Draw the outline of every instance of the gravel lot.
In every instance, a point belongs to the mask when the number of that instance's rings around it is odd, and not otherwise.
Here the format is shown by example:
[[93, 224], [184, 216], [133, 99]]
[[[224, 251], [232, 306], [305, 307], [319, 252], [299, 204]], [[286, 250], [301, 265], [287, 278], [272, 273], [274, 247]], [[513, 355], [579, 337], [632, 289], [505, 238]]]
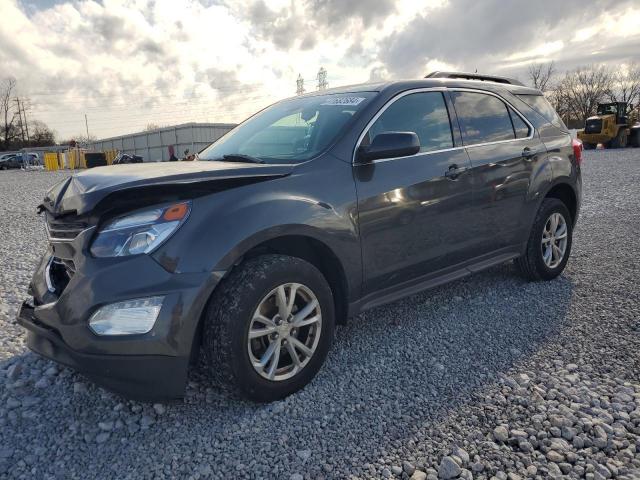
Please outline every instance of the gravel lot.
[[12, 322], [45, 241], [43, 228], [33, 209], [48, 187], [64, 174], [10, 171], [0, 174], [0, 233], [2, 241], [0, 279], [0, 478], [378, 478], [472, 478], [476, 479], [561, 478], [640, 478], [640, 149], [587, 152], [583, 172], [585, 196], [570, 263], [563, 277], [549, 283], [525, 283], [510, 264], [369, 312], [338, 329], [335, 346], [318, 378], [302, 392], [270, 406], [245, 403], [193, 373], [184, 402], [166, 406], [130, 402], [95, 386], [81, 376], [25, 351], [23, 331]]

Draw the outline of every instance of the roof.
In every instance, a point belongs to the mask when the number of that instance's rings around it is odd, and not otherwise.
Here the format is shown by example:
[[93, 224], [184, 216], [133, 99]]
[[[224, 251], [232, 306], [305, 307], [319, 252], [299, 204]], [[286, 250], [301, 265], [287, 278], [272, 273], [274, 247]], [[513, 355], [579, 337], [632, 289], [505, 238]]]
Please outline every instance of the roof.
[[300, 97], [311, 97], [319, 95], [334, 94], [343, 94], [369, 91], [372, 92], [380, 92], [384, 90], [391, 89], [400, 91], [418, 88], [426, 88], [446, 86], [453, 88], [485, 88], [489, 90], [507, 90], [512, 93], [517, 94], [542, 95], [540, 91], [536, 89], [522, 85], [520, 82], [514, 83], [506, 83], [476, 79], [436, 77], [430, 77], [428, 78], [357, 84], [337, 87], [319, 91], [310, 92]]

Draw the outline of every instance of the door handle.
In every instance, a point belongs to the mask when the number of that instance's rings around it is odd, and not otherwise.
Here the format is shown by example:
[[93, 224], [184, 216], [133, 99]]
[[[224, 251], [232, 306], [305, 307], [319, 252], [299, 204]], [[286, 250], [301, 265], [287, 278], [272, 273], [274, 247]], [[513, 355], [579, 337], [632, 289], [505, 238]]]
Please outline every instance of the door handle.
[[533, 149], [529, 147], [525, 147], [522, 151], [521, 156], [526, 160], [531, 160], [534, 156], [538, 154], [540, 152], [536, 149]]
[[448, 169], [444, 175], [447, 178], [453, 180], [457, 179], [460, 174], [461, 174], [468, 169], [465, 167], [460, 167], [459, 168], [457, 164], [453, 164], [448, 167]]

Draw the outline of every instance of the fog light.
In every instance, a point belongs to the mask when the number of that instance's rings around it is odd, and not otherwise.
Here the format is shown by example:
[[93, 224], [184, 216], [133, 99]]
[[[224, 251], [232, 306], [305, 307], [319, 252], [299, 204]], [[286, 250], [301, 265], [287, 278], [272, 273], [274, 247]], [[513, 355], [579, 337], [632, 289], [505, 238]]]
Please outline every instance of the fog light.
[[91, 317], [89, 321], [90, 328], [98, 335], [127, 335], [148, 333], [153, 327], [160, 311], [164, 298], [162, 295], [153, 297], [137, 299], [114, 303], [106, 305], [98, 309]]

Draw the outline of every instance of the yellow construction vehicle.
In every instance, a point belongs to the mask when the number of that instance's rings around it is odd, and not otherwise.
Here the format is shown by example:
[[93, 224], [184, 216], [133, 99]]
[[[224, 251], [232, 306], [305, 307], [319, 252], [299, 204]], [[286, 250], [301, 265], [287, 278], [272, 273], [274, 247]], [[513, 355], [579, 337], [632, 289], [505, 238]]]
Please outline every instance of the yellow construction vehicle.
[[585, 128], [577, 132], [577, 137], [582, 141], [585, 149], [594, 149], [600, 142], [606, 148], [623, 148], [627, 146], [640, 147], [640, 124], [637, 124], [638, 120], [638, 113], [634, 110], [633, 105], [625, 102], [599, 103], [597, 110], [597, 115], [588, 118], [585, 123]]

